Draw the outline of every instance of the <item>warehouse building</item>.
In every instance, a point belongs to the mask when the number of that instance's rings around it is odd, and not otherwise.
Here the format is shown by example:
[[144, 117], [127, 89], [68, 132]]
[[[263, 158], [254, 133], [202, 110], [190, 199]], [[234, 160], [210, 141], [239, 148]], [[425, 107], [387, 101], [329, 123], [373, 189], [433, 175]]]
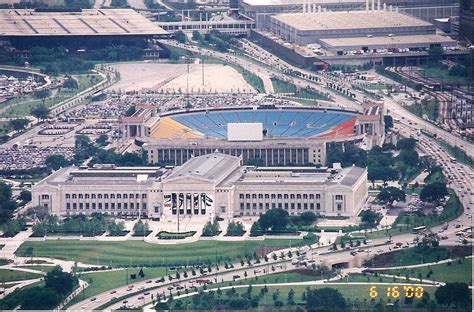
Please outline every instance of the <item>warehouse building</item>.
[[32, 204], [44, 206], [51, 213], [61, 217], [99, 212], [122, 217], [156, 218], [203, 217], [208, 218], [216, 216], [227, 218], [238, 216], [257, 216], [272, 208], [281, 208], [287, 210], [290, 215], [298, 215], [309, 210], [319, 215], [352, 217], [356, 215], [364, 205], [368, 195], [367, 182], [367, 169], [354, 167], [332, 169], [309, 167], [279, 168], [259, 168], [242, 166], [242, 158], [216, 153], [206, 155], [192, 158], [181, 166], [173, 169], [166, 169], [154, 167], [138, 168], [117, 168], [110, 166], [99, 166], [89, 169], [71, 167], [60, 169], [34, 186], [32, 190]]
[[[239, 7], [241, 14], [250, 18], [256, 21], [258, 26], [265, 20], [266, 16], [275, 14], [288, 13], [300, 13], [304, 10], [315, 11], [320, 7], [326, 10], [331, 11], [364, 10], [366, 7], [366, 0], [240, 0]], [[399, 7], [400, 12], [410, 15], [429, 22], [433, 22], [438, 18], [447, 18], [459, 15], [459, 0], [454, 0], [381, 0], [380, 5], [390, 7]], [[370, 5], [375, 8], [376, 4], [371, 0]]]
[[314, 43], [318, 43], [321, 39], [334, 38], [368, 37], [405, 36], [435, 34], [436, 30], [435, 26], [429, 23], [395, 11], [367, 11], [332, 12], [326, 12], [283, 14], [275, 15], [271, 17], [270, 28], [270, 32], [290, 43], [294, 43], [298, 45], [305, 45]]

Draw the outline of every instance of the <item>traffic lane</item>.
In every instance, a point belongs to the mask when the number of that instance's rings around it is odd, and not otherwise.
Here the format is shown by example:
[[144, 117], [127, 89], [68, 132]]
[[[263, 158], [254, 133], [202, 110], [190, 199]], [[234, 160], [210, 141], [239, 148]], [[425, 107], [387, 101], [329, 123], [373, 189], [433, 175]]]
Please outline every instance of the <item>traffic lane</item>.
[[[218, 282], [226, 282], [234, 280], [234, 276], [238, 275], [241, 277], [235, 280], [237, 281], [246, 279], [243, 274], [247, 271], [247, 279], [264, 275], [269, 274], [279, 273], [296, 269], [296, 265], [292, 264], [290, 260], [287, 260], [283, 262], [274, 263], [275, 270], [266, 269], [263, 273], [263, 267], [267, 267], [269, 268], [273, 265], [269, 263], [257, 266], [254, 266], [242, 269], [237, 272], [229, 272], [218, 276]], [[140, 293], [129, 298], [123, 300], [106, 308], [109, 309], [117, 309], [125, 305], [130, 308], [143, 306], [152, 302], [152, 296], [152, 292], [145, 296], [144, 293]], [[167, 297], [171, 294], [175, 295], [179, 291], [186, 291], [184, 290], [194, 288], [195, 284], [190, 281], [185, 281], [178, 284], [183, 288], [178, 289], [175, 287], [172, 289], [166, 287], [160, 288], [162, 294], [165, 293]], [[153, 290], [159, 295], [160, 290]], [[153, 296], [154, 300], [157, 296]]]
[[[70, 308], [70, 310], [75, 310], [80, 308], [89, 302], [93, 303], [87, 305], [87, 309], [99, 307], [110, 300], [118, 298], [133, 292], [139, 291], [141, 292], [137, 296], [144, 292], [151, 291], [149, 289], [157, 286], [150, 283], [151, 281], [160, 279], [153, 279], [122, 286], [97, 295], [95, 300], [90, 299], [78, 303]], [[277, 262], [270, 258], [268, 263], [262, 263], [242, 268], [235, 269], [236, 266], [240, 266], [240, 263], [234, 264], [234, 268], [229, 273], [224, 267], [220, 267], [219, 273], [217, 273], [217, 277], [224, 276], [226, 277], [237, 274], [243, 274], [244, 271], [275, 265], [283, 265], [290, 261], [289, 259], [283, 260], [277, 259]], [[175, 279], [171, 281], [169, 281], [166, 275], [165, 281], [157, 284], [160, 286], [156, 288], [161, 290], [166, 289], [171, 285], [175, 283], [179, 283], [187, 281], [195, 281], [201, 279], [207, 279], [216, 277], [216, 273], [212, 273], [203, 275], [193, 276], [191, 271], [187, 272], [190, 277], [186, 278]], [[184, 272], [180, 275], [183, 276]]]

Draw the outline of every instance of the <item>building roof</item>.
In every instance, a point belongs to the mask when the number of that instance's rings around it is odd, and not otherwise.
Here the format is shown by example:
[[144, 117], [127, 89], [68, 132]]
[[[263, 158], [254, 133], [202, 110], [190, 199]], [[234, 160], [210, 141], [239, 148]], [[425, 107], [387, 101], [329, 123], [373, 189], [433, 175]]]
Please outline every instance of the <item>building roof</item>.
[[159, 180], [164, 171], [158, 167], [119, 167], [108, 169], [81, 169], [73, 166], [60, 169], [38, 183], [34, 186], [37, 187], [44, 185], [57, 185], [61, 184], [82, 185], [96, 185], [100, 186], [113, 185], [136, 185], [140, 182], [146, 185], [150, 185], [155, 181]]
[[0, 36], [90, 36], [127, 35], [160, 35], [168, 33], [157, 26], [140, 14], [131, 9], [85, 9], [80, 12], [36, 12], [35, 10], [23, 9], [14, 10], [12, 9], [4, 9], [0, 11]]
[[360, 178], [362, 175], [366, 174], [366, 170], [367, 169], [359, 167], [354, 166], [346, 168], [345, 168], [340, 172], [341, 178], [337, 181], [342, 185], [349, 186], [353, 186]]
[[[248, 5], [255, 6], [261, 6], [282, 5], [299, 5], [303, 4], [304, 0], [243, 0], [243, 3]], [[364, 4], [366, 0], [315, 0], [310, 3], [313, 4], [320, 5], [329, 4], [352, 3], [360, 4]]]
[[229, 175], [234, 170], [239, 166], [241, 160], [239, 157], [227, 155], [220, 153], [214, 153], [203, 156], [193, 157], [181, 166], [174, 169], [170, 175], [165, 179], [166, 181], [183, 177], [193, 177], [211, 182], [219, 183]]
[[416, 27], [425, 26], [433, 26], [428, 22], [394, 11], [367, 11], [362, 11], [327, 12], [307, 13], [297, 13], [279, 14], [272, 17], [274, 19], [302, 31], [346, 30], [363, 29], [390, 28]]
[[338, 38], [329, 38], [319, 40], [323, 43], [333, 47], [341, 47], [364, 46], [371, 46], [375, 45], [379, 46], [384, 45], [390, 46], [391, 45], [400, 45], [425, 44], [456, 44], [456, 41], [448, 37], [434, 34], [429, 34], [427, 35], [419, 35], [399, 36], [387, 37], [389, 36], [366, 37]]

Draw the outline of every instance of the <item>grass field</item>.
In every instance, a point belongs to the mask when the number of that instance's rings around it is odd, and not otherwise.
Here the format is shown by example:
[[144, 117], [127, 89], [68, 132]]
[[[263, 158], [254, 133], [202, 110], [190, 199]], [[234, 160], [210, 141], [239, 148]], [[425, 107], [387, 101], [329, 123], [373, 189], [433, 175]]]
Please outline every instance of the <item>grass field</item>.
[[52, 271], [55, 267], [56, 266], [50, 266], [32, 265], [26, 265], [22, 266], [18, 266], [18, 268], [23, 268], [35, 270], [46, 272], [48, 272]]
[[33, 273], [14, 270], [6, 269], [0, 269], [0, 282], [7, 282], [23, 280], [38, 278], [42, 276], [41, 274], [37, 274]]
[[[383, 271], [383, 273], [390, 274], [399, 275], [403, 277], [407, 275], [411, 277], [419, 278], [420, 274], [422, 278], [424, 278], [441, 282], [464, 282], [468, 284], [472, 284], [472, 267], [473, 263], [472, 259], [463, 259], [460, 264], [454, 259], [450, 265], [446, 263], [439, 264], [423, 267], [407, 269], [387, 270]], [[432, 273], [429, 278], [427, 275], [431, 271]]]
[[[88, 282], [89, 286], [84, 290], [84, 294], [82, 294], [71, 301], [70, 305], [77, 303], [85, 298], [89, 298], [101, 293], [127, 284], [127, 270], [120, 270], [104, 272], [98, 272], [82, 274], [78, 277]], [[139, 281], [157, 277], [165, 276], [166, 272], [166, 268], [142, 268], [145, 275], [142, 279], [138, 275], [140, 268], [130, 268], [128, 271], [128, 275], [136, 273], [138, 278], [133, 280], [129, 279], [129, 283], [134, 283]]]
[[142, 241], [110, 242], [97, 242], [73, 240], [63, 241], [59, 240], [39, 242], [24, 242], [16, 252], [17, 256], [29, 256], [34, 254], [40, 257], [46, 257], [73, 260], [91, 264], [119, 266], [128, 265], [132, 266], [143, 265], [153, 265], [164, 266], [168, 265], [200, 263], [209, 261], [214, 264], [217, 256], [217, 260], [235, 262], [246, 255], [251, 255], [261, 250], [264, 243], [268, 251], [272, 249], [279, 249], [291, 246], [293, 247], [313, 242], [306, 240], [290, 240], [268, 239], [264, 241], [230, 242], [216, 241], [202, 241], [188, 244], [170, 245], [161, 245], [146, 243]]
[[[308, 288], [315, 289], [327, 287], [336, 289], [341, 292], [345, 299], [354, 302], [366, 303], [371, 301], [369, 295], [370, 287], [376, 286], [377, 296], [376, 300], [378, 301], [379, 299], [386, 300], [387, 286], [383, 285], [373, 285], [369, 284], [363, 285], [358, 284], [354, 285], [349, 284], [347, 285], [342, 284], [340, 285], [317, 285], [313, 286], [299, 285], [286, 286], [267, 284], [268, 292], [264, 295], [259, 303], [269, 310], [278, 309], [264, 305], [273, 305], [273, 294], [279, 290], [279, 300], [283, 301], [286, 304], [290, 289], [293, 289], [295, 293], [295, 300], [296, 304], [303, 304], [302, 295]], [[428, 285], [424, 287], [424, 291], [430, 295], [433, 299], [435, 288]], [[184, 304], [183, 306], [189, 305], [192, 309], [192, 297], [188, 297], [186, 298], [180, 299]], [[259, 294], [262, 287], [253, 286], [252, 292], [253, 296]], [[247, 292], [247, 288], [236, 288], [237, 293], [244, 294]], [[278, 310], [281, 311], [286, 311], [289, 306], [284, 306]], [[373, 309], [363, 309], [363, 311], [370, 311]], [[373, 304], [366, 308], [373, 308]], [[401, 288], [404, 286], [399, 286], [397, 287]], [[222, 291], [225, 295], [225, 290]], [[295, 309], [293, 305], [292, 310]]]
[[393, 251], [392, 252], [378, 255], [368, 262], [368, 266], [381, 267], [399, 266], [420, 264], [433, 262], [442, 260], [450, 258], [450, 253], [448, 249], [444, 247], [437, 247], [435, 248], [430, 248], [420, 253], [417, 248], [410, 248]]
[[275, 78], [271, 78], [272, 83], [275, 93], [295, 93], [297, 90], [296, 86], [292, 83], [280, 80], [280, 79]]
[[439, 139], [435, 140], [453, 157], [457, 159], [457, 161], [469, 166], [470, 168], [474, 168], [474, 160], [467, 155], [462, 149], [457, 146], [453, 146], [449, 144], [443, 140]]
[[424, 74], [428, 77], [439, 81], [443, 81], [444, 84], [467, 84], [466, 77], [460, 76], [455, 76], [449, 75], [449, 73], [448, 69], [441, 68], [441, 67], [432, 66], [428, 66], [424, 65], [426, 66], [421, 66], [424, 70]]
[[[419, 283], [415, 281], [406, 281], [404, 276], [402, 276], [403, 280], [396, 278], [387, 277], [370, 275], [356, 274], [351, 274], [346, 277], [335, 282], [341, 283], [354, 282], [364, 282], [371, 283], [369, 282], [375, 283], [373, 282], [382, 283], [401, 283], [399, 282], [408, 283]], [[390, 274], [392, 274], [388, 272], [384, 273]]]

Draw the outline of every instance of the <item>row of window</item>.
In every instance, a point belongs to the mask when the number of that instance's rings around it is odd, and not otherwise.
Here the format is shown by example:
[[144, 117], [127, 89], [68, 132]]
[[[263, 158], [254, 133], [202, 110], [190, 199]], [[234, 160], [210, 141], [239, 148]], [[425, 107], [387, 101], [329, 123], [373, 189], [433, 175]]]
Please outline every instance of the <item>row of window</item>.
[[[140, 209], [140, 204], [138, 203], [83, 203], [66, 203], [66, 208], [67, 210], [74, 209], [106, 209], [106, 210], [110, 208], [110, 209], [114, 210], [115, 209]], [[147, 207], [146, 203], [142, 203], [141, 208], [142, 209], [146, 211]]]
[[[314, 203], [283, 203], [279, 203], [271, 206], [274, 207], [288, 209], [300, 209], [309, 210], [307, 209], [314, 210], [315, 208], [320, 211], [321, 207], [321, 204], [319, 203], [314, 204]], [[257, 209], [257, 203], [246, 203], [240, 202], [240, 208], [241, 210], [248, 209]], [[267, 210], [271, 208], [270, 203], [258, 203], [258, 209], [263, 209], [265, 208]]]
[[[322, 195], [318, 194], [257, 194], [253, 193], [255, 194], [239, 194], [239, 198], [242, 199], [271, 199], [302, 199], [320, 199]], [[343, 196], [341, 195], [336, 195], [336, 197], [339, 196]]]
[[[66, 193], [65, 195], [66, 199], [87, 199], [91, 198], [92, 199], [110, 199], [116, 199], [114, 198], [121, 199], [139, 199], [141, 195], [132, 193], [128, 194], [86, 194], [77, 194], [73, 193], [73, 194]], [[147, 194], [142, 192], [141, 196], [142, 200], [147, 198]]]

